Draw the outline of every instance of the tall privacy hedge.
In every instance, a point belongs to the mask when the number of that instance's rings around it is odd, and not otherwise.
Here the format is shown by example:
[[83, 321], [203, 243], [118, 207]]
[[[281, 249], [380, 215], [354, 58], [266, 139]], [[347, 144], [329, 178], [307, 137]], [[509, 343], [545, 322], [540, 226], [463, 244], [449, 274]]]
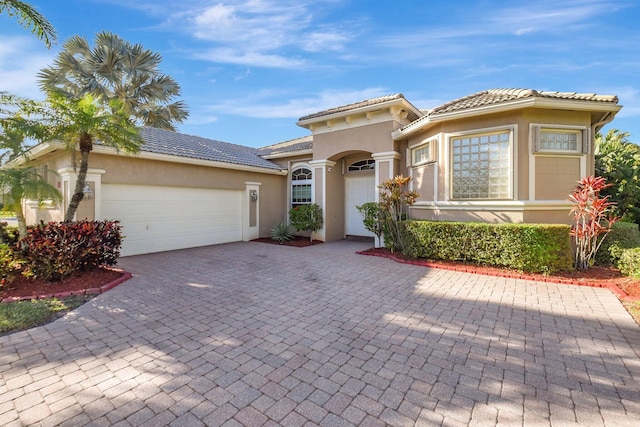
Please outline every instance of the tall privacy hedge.
[[573, 267], [569, 225], [527, 224], [496, 224], [465, 222], [449, 222], [409, 220], [402, 223], [406, 243], [404, 255], [413, 258], [423, 258], [435, 260], [445, 260], [462, 261], [491, 266], [504, 267], [522, 271], [548, 273], [565, 270], [569, 270]]

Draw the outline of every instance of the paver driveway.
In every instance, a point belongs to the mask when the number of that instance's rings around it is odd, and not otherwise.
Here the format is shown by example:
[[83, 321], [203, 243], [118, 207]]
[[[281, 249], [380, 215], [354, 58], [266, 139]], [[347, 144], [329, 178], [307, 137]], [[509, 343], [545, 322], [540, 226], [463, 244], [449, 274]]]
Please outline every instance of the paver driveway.
[[51, 324], [0, 338], [0, 425], [274, 425], [547, 425], [637, 425], [640, 421], [640, 330], [609, 290], [538, 283], [422, 268], [354, 254], [366, 243], [344, 241], [300, 249], [256, 243], [239, 243], [127, 258], [120, 264], [136, 276]]

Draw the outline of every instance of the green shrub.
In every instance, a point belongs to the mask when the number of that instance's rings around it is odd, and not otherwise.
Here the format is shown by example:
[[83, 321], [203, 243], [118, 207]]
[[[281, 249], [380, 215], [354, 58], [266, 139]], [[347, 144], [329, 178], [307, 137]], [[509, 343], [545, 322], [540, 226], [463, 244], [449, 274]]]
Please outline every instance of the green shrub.
[[604, 240], [595, 258], [596, 263], [602, 265], [615, 265], [617, 264], [624, 249], [640, 247], [640, 232], [638, 224], [626, 222], [616, 222], [611, 231]]
[[289, 211], [289, 215], [292, 226], [298, 231], [311, 231], [310, 239], [313, 240], [313, 233], [319, 231], [323, 224], [323, 213], [321, 208], [316, 203], [301, 205], [295, 207]]
[[285, 243], [284, 242], [292, 240], [295, 236], [295, 229], [294, 227], [283, 222], [282, 222], [272, 227], [271, 232], [271, 238], [281, 244]]
[[22, 262], [16, 257], [14, 252], [12, 248], [8, 245], [4, 243], [0, 243], [0, 277], [5, 278], [12, 275], [17, 274], [21, 271], [22, 266]]
[[100, 266], [108, 266], [115, 265], [119, 256], [122, 239], [121, 228], [117, 221], [77, 221], [66, 223], [42, 223], [28, 228], [28, 235], [19, 241], [17, 245], [20, 257], [24, 259], [25, 265], [25, 273], [51, 281], [61, 280], [77, 271], [94, 269]]
[[627, 249], [622, 250], [621, 254], [618, 261], [618, 267], [623, 274], [629, 276], [640, 278], [640, 246], [635, 248]]
[[572, 269], [572, 251], [568, 225], [525, 224], [493, 224], [485, 223], [417, 221], [413, 220], [402, 223], [406, 241], [404, 255], [413, 258], [421, 258], [470, 262], [476, 264], [510, 268], [522, 271], [547, 273]]
[[0, 242], [11, 246], [15, 245], [19, 238], [18, 231], [17, 227], [10, 227], [7, 222], [0, 222]]

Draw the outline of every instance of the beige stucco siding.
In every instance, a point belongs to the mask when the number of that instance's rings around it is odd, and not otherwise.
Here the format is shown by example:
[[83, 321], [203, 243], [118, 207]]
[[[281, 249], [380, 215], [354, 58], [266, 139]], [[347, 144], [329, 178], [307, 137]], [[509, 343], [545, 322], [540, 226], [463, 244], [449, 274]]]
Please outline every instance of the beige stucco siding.
[[314, 135], [314, 151], [313, 156], [314, 160], [321, 160], [325, 159], [336, 160], [355, 151], [362, 151], [370, 153], [386, 152], [393, 150], [394, 144], [390, 134], [397, 128], [396, 122], [389, 121], [366, 126], [362, 126], [326, 133], [322, 133]]
[[434, 201], [436, 184], [435, 174], [437, 170], [437, 166], [436, 163], [431, 163], [413, 169], [412, 180], [413, 178], [413, 187], [420, 195], [417, 201]]
[[572, 157], [557, 157], [535, 156], [535, 200], [562, 200], [567, 199], [569, 194], [576, 185], [580, 177], [580, 159]]
[[[247, 182], [261, 183], [259, 188], [260, 208], [259, 216], [261, 237], [268, 237], [272, 226], [287, 219], [282, 207], [287, 206], [287, 176], [196, 165], [192, 165], [145, 159], [132, 156], [120, 156], [92, 153], [89, 159], [89, 169], [102, 169], [106, 171], [101, 178], [102, 184], [148, 185], [196, 188], [209, 188], [233, 190], [245, 190]], [[43, 158], [50, 170], [58, 170], [72, 165], [71, 154], [60, 152]], [[37, 214], [29, 217], [30, 222], [50, 217], [54, 220], [62, 220], [60, 209], [44, 211], [40, 209]], [[84, 200], [78, 210], [77, 218], [92, 217], [92, 207], [82, 205], [94, 202]]]
[[332, 167], [330, 172], [326, 172], [326, 182], [327, 186], [326, 193], [327, 206], [326, 213], [326, 222], [325, 226], [326, 234], [326, 241], [333, 241], [343, 239], [345, 235], [345, 211], [344, 207], [345, 195], [345, 191], [344, 176], [341, 172], [340, 168]]

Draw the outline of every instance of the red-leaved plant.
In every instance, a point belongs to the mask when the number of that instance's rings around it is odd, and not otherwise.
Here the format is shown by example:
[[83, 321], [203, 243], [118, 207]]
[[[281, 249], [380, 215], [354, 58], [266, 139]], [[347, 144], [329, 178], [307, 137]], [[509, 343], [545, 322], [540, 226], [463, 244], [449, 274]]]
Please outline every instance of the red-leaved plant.
[[611, 231], [613, 224], [619, 219], [612, 215], [612, 207], [616, 204], [609, 201], [609, 196], [602, 197], [599, 192], [610, 186], [603, 177], [588, 176], [582, 179], [568, 198], [576, 204], [571, 211], [576, 224], [571, 227], [571, 235], [575, 240], [575, 258], [574, 263], [576, 270], [585, 270], [591, 265], [594, 258], [605, 237]]

